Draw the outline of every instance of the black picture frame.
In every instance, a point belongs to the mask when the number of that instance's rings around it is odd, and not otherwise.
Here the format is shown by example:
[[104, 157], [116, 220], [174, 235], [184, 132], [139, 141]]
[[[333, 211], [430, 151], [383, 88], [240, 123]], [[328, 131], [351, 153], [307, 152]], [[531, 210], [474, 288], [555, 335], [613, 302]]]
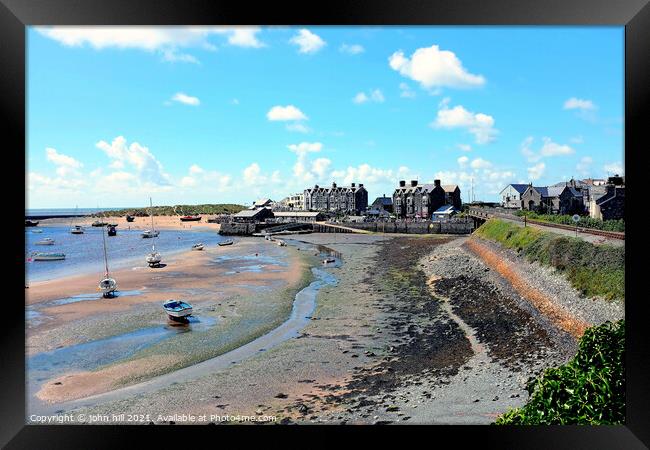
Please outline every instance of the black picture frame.
[[210, 1], [204, 0], [104, 0], [0, 0], [0, 102], [5, 154], [11, 153], [17, 166], [27, 161], [19, 149], [25, 148], [26, 56], [26, 25], [191, 25], [210, 24], [245, 25], [560, 25], [616, 25], [625, 27], [625, 160], [628, 213], [626, 244], [626, 323], [627, 417], [625, 426], [504, 427], [488, 426], [380, 427], [368, 433], [368, 427], [181, 427], [172, 431], [168, 427], [104, 426], [25, 426], [25, 351], [24, 305], [19, 302], [22, 287], [17, 280], [24, 276], [19, 264], [24, 254], [24, 242], [8, 233], [22, 233], [22, 216], [25, 205], [17, 195], [9, 195], [12, 229], [5, 235], [16, 261], [11, 267], [15, 272], [9, 295], [4, 296], [2, 306], [8, 317], [20, 319], [4, 321], [0, 369], [2, 384], [0, 391], [0, 444], [9, 448], [95, 448], [124, 445], [134, 441], [136, 433], [165, 440], [186, 439], [189, 434], [218, 431], [219, 438], [264, 433], [281, 429], [286, 433], [332, 433], [333, 428], [344, 433], [380, 437], [417, 429], [431, 442], [457, 442], [461, 447], [470, 442], [489, 448], [647, 448], [650, 444], [649, 407], [650, 353], [648, 349], [647, 300], [643, 294], [644, 250], [642, 184], [644, 178], [642, 156], [648, 149], [644, 133], [649, 122], [650, 85], [650, 6], [647, 0], [614, 1], [610, 0], [504, 0], [500, 1], [462, 0], [357, 0], [353, 1], [335, 0], [315, 3]]

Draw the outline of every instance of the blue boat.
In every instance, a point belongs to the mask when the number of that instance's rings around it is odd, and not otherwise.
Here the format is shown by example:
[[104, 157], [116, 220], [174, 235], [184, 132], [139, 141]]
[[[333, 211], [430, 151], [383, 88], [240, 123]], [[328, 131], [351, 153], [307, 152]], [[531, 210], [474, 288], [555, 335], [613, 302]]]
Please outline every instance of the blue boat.
[[186, 322], [188, 317], [192, 314], [192, 306], [189, 304], [181, 300], [169, 300], [163, 304], [163, 307], [166, 312], [171, 320], [179, 322]]

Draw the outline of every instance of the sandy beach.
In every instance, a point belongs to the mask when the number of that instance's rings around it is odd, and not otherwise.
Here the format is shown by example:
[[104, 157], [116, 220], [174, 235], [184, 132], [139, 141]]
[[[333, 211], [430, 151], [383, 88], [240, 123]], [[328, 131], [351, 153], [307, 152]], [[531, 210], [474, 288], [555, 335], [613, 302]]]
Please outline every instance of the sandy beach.
[[[118, 225], [118, 230], [127, 229], [131, 229], [142, 230], [151, 229], [151, 217], [135, 217], [133, 222], [127, 222], [125, 217], [109, 216], [100, 218], [96, 217], [58, 218], [44, 219], [39, 222], [39, 226], [52, 226], [63, 225], [68, 226], [71, 224], [89, 227], [96, 221], [110, 223]], [[153, 217], [155, 229], [176, 229], [180, 230], [201, 229], [219, 231], [220, 225], [216, 223], [208, 223], [207, 220], [213, 216], [203, 215], [201, 221], [193, 222], [182, 222], [179, 216], [165, 216], [157, 215]]]

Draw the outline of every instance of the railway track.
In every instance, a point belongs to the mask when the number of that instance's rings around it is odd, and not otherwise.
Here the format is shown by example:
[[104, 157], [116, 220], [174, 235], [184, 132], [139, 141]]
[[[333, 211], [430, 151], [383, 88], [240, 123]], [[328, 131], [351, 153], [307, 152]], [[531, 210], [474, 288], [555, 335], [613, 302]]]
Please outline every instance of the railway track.
[[[521, 222], [525, 222], [521, 217], [517, 216], [500, 213], [475, 210], [470, 210], [469, 215], [480, 219], [501, 218]], [[577, 228], [578, 233], [587, 234], [621, 240], [625, 240], [625, 233], [619, 232], [607, 231], [581, 227]], [[532, 219], [526, 219], [526, 223], [529, 223], [551, 228], [566, 229], [564, 230], [575, 231], [576, 227], [571, 225], [559, 224]]]

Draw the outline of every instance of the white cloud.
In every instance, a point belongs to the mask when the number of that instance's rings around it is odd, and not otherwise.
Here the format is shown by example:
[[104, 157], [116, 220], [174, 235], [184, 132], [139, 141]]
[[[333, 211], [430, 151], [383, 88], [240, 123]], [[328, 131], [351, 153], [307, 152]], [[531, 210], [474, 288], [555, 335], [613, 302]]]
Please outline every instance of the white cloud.
[[470, 152], [472, 149], [470, 145], [466, 144], [457, 144], [456, 147], [461, 150], [466, 152]]
[[462, 88], [480, 86], [486, 83], [484, 77], [467, 72], [460, 61], [453, 52], [439, 49], [438, 45], [432, 45], [431, 47], [419, 48], [408, 59], [401, 50], [394, 53], [389, 57], [389, 64], [392, 69], [397, 71], [402, 75], [420, 83], [423, 88], [428, 89], [440, 87]]
[[360, 92], [356, 94], [352, 101], [357, 104], [361, 104], [370, 101], [377, 103], [384, 103], [385, 99], [380, 89], [375, 89], [370, 91], [368, 95], [364, 92]]
[[592, 110], [596, 109], [595, 104], [590, 100], [586, 100], [573, 97], [567, 100], [566, 100], [563, 106], [563, 109], [568, 110], [576, 109], [581, 110]]
[[171, 100], [180, 103], [193, 106], [197, 106], [201, 103], [200, 102], [199, 98], [187, 95], [187, 94], [180, 92], [178, 92], [173, 96]]
[[584, 138], [580, 135], [581, 136], [576, 136], [569, 139], [570, 142], [574, 144], [580, 144], [584, 143]]
[[365, 51], [364, 47], [358, 44], [345, 44], [345, 43], [340, 46], [339, 51], [343, 53], [351, 54], [352, 55], [356, 55], [364, 52]]
[[268, 120], [273, 121], [283, 121], [304, 120], [308, 119], [306, 115], [299, 109], [293, 105], [281, 106], [273, 106], [267, 113]]
[[590, 173], [591, 166], [593, 163], [593, 159], [588, 156], [584, 156], [586, 157], [582, 157], [576, 166], [576, 168], [580, 175], [584, 177], [588, 176]]
[[319, 142], [302, 142], [298, 144], [292, 144], [287, 146], [290, 150], [298, 155], [302, 155], [313, 152], [319, 152], [322, 150], [323, 144]]
[[305, 53], [309, 54], [318, 52], [320, 49], [326, 45], [325, 41], [317, 35], [306, 29], [301, 29], [295, 36], [291, 38], [289, 42], [299, 47], [299, 53]]
[[521, 148], [521, 152], [529, 162], [536, 162], [545, 157], [561, 156], [573, 154], [575, 152], [573, 148], [567, 145], [563, 145], [553, 142], [551, 138], [545, 137], [542, 139], [543, 143], [541, 148], [537, 151], [533, 150], [531, 147], [534, 141], [533, 137], [529, 135], [522, 143]]
[[488, 161], [481, 158], [476, 158], [470, 163], [470, 167], [473, 169], [486, 169], [492, 167], [492, 163]]
[[57, 149], [47, 147], [46, 150], [46, 156], [47, 160], [52, 162], [56, 165], [62, 167], [66, 167], [75, 169], [80, 168], [84, 165], [72, 157], [57, 152]]
[[218, 26], [166, 27], [144, 26], [56, 26], [54, 27], [36, 27], [39, 33], [66, 46], [73, 47], [82, 47], [87, 45], [97, 50], [108, 48], [129, 49], [135, 49], [161, 53], [164, 61], [198, 63], [197, 59], [192, 55], [177, 52], [179, 48], [200, 48], [204, 50], [214, 51], [216, 47], [208, 41], [208, 37], [215, 35], [226, 36], [228, 45], [243, 47], [261, 48], [265, 45], [256, 38], [261, 31], [260, 27], [239, 26], [231, 27]]
[[485, 144], [494, 140], [498, 132], [494, 127], [495, 121], [493, 117], [482, 113], [474, 113], [467, 110], [461, 105], [449, 108], [446, 101], [443, 101], [439, 110], [435, 121], [430, 124], [433, 128], [443, 128], [447, 129], [460, 128], [466, 128], [468, 132], [474, 135], [476, 143], [481, 144]]
[[466, 156], [462, 156], [458, 158], [457, 161], [460, 167], [463, 169], [467, 167], [469, 160], [470, 159]]
[[105, 141], [101, 141], [97, 142], [96, 147], [104, 151], [111, 160], [118, 160], [124, 164], [128, 164], [136, 170], [138, 179], [145, 183], [149, 183], [160, 186], [167, 186], [172, 184], [170, 176], [164, 172], [162, 164], [158, 161], [148, 148], [136, 142], [127, 145], [126, 139], [122, 136], [117, 136], [110, 144]]
[[416, 95], [415, 91], [411, 90], [410, 86], [407, 83], [401, 82], [399, 86], [401, 92], [400, 93], [400, 97], [405, 98], [414, 98], [417, 96]]
[[252, 163], [243, 170], [243, 179], [245, 183], [249, 185], [256, 184], [259, 182], [261, 170], [260, 166], [256, 163]]
[[287, 124], [285, 128], [289, 131], [293, 132], [306, 133], [304, 134], [311, 132], [311, 129], [305, 125], [301, 123], [289, 123], [291, 124]]
[[537, 164], [528, 168], [527, 170], [529, 179], [532, 180], [536, 180], [540, 178], [544, 173], [545, 169], [546, 168], [545, 163], [541, 162]]
[[610, 175], [624, 175], [624, 168], [622, 163], [620, 162], [612, 162], [614, 163], [609, 163], [603, 166], [603, 170]]
[[331, 164], [330, 160], [326, 158], [317, 158], [312, 164], [312, 172], [315, 173], [318, 179], [325, 179], [326, 173], [329, 168]]

